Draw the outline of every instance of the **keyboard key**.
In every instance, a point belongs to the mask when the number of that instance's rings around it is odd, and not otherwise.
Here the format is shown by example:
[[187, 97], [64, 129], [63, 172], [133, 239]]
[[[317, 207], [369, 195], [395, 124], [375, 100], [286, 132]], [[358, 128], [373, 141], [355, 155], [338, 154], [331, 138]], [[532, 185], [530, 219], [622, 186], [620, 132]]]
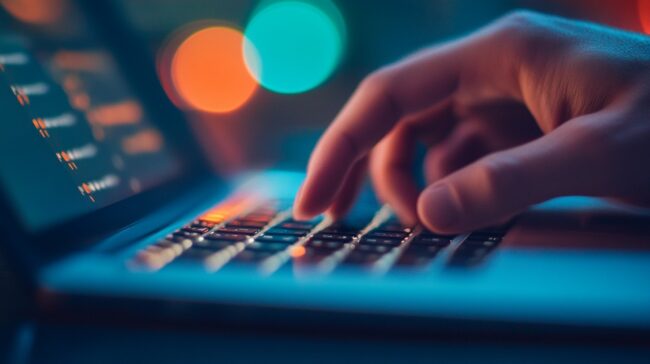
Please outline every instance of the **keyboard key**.
[[398, 232], [378, 231], [373, 231], [366, 235], [367, 237], [383, 238], [403, 239], [408, 236], [408, 233], [404, 232]]
[[482, 247], [488, 248], [492, 248], [498, 245], [498, 241], [493, 240], [471, 239], [467, 238], [461, 245], [461, 246]]
[[207, 239], [199, 242], [195, 242], [192, 247], [192, 249], [203, 250], [217, 251], [223, 249], [236, 243], [236, 240], [211, 240]]
[[481, 229], [474, 232], [458, 247], [451, 257], [448, 263], [450, 266], [469, 267], [478, 265], [482, 263], [492, 251], [496, 248], [503, 238], [508, 229], [510, 224], [506, 225]]
[[304, 245], [308, 247], [323, 248], [334, 249], [338, 249], [342, 248], [348, 244], [348, 243], [340, 241], [322, 240], [323, 239], [312, 238]]
[[336, 252], [340, 250], [342, 248], [336, 247], [309, 247], [305, 246], [306, 252], [311, 252], [314, 254], [320, 254], [329, 255]]
[[419, 236], [428, 237], [435, 237], [446, 238], [450, 240], [451, 240], [457, 236], [457, 235], [444, 234], [440, 234], [436, 233], [426, 230], [425, 230], [421, 232]]
[[261, 230], [259, 228], [241, 227], [224, 227], [219, 229], [216, 232], [222, 233], [239, 234], [251, 236], [255, 234]]
[[[320, 216], [319, 216], [310, 220], [304, 221], [298, 221], [292, 218], [286, 220], [281, 224], [283, 225], [287, 224], [291, 224], [295, 226], [295, 228], [306, 229], [310, 229], [314, 227], [320, 223], [324, 219]], [[293, 227], [287, 226], [281, 226], [287, 228], [291, 228]]]
[[428, 245], [444, 247], [449, 245], [452, 240], [446, 237], [432, 236], [417, 236], [411, 241], [410, 245]]
[[404, 254], [407, 255], [415, 255], [429, 257], [433, 257], [442, 249], [438, 246], [434, 246], [430, 245], [429, 246], [423, 245], [415, 245], [417, 246], [410, 245], [405, 249]]
[[214, 232], [205, 236], [205, 239], [210, 240], [221, 240], [240, 241], [244, 241], [248, 239], [248, 235], [227, 233]]
[[256, 238], [255, 240], [261, 242], [275, 242], [294, 243], [300, 239], [301, 238], [296, 236], [290, 235], [276, 235], [266, 234], [266, 233]]
[[211, 228], [215, 226], [216, 224], [212, 222], [203, 220], [197, 220], [191, 224], [191, 227], [202, 227]]
[[266, 242], [260, 242], [256, 241], [248, 245], [245, 250], [250, 251], [278, 252], [286, 250], [291, 244], [280, 243]]
[[173, 235], [168, 235], [165, 239], [165, 240], [177, 243], [180, 243], [184, 241], [190, 241], [190, 242], [194, 239], [186, 237], [183, 235], [175, 235], [171, 234]]
[[379, 238], [368, 237], [364, 237], [360, 240], [359, 244], [362, 245], [384, 245], [392, 247], [394, 247], [398, 246], [402, 244], [402, 240], [401, 239]]
[[361, 226], [356, 226], [344, 223], [335, 223], [322, 230], [323, 233], [335, 233], [344, 234], [355, 235], [364, 228]]
[[317, 223], [301, 222], [295, 222], [289, 221], [283, 223], [279, 225], [279, 227], [285, 229], [306, 230], [311, 230], [316, 224]]
[[501, 241], [503, 237], [502, 235], [498, 235], [482, 233], [473, 233], [466, 239], [469, 240], [473, 240], [488, 241], [499, 242]]
[[189, 226], [191, 227], [186, 227], [181, 230], [185, 232], [187, 233], [190, 233], [203, 234], [207, 233], [210, 229], [206, 227], [199, 227]]
[[398, 223], [388, 223], [381, 226], [376, 230], [378, 231], [393, 232], [403, 232], [408, 233], [412, 232], [412, 228], [408, 227], [406, 227]]
[[177, 231], [172, 234], [172, 238], [173, 237], [177, 239], [188, 239], [193, 240], [203, 235], [200, 233], [181, 231]]
[[316, 238], [324, 240], [337, 241], [343, 241], [347, 242], [353, 240], [353, 239], [356, 235], [352, 234], [340, 233], [330, 233], [320, 232], [315, 235]]
[[287, 235], [302, 236], [306, 235], [309, 231], [310, 230], [296, 229], [288, 229], [277, 227], [275, 227], [268, 230], [267, 233], [273, 235]]

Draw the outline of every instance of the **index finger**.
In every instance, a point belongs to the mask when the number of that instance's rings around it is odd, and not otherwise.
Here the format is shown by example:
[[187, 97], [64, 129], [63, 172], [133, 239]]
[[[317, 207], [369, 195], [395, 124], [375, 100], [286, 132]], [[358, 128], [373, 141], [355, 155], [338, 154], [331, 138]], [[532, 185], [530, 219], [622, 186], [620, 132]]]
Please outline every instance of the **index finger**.
[[[332, 124], [323, 135], [313, 152], [308, 166], [306, 178], [295, 206], [296, 217], [309, 218], [322, 212], [328, 207], [339, 190], [342, 182], [354, 162], [364, 157], [394, 126], [396, 122], [406, 115], [424, 108], [449, 96], [457, 86], [458, 62], [454, 59], [459, 56], [454, 45], [448, 45], [425, 53], [416, 55], [404, 61], [374, 73], [364, 80]], [[423, 75], [424, 70], [431, 70], [431, 74]]]
[[341, 183], [354, 162], [365, 156], [394, 126], [403, 117], [441, 102], [454, 95], [459, 87], [462, 73], [464, 83], [470, 84], [477, 89], [476, 93], [494, 97], [513, 96], [513, 89], [518, 89], [518, 78], [513, 76], [517, 57], [510, 57], [509, 46], [500, 36], [509, 31], [504, 22], [498, 22], [493, 26], [462, 39], [418, 53], [396, 64], [378, 71], [364, 80], [316, 146], [310, 160], [305, 181], [295, 204], [294, 215], [298, 218], [310, 218], [322, 212], [329, 206], [341, 187]]

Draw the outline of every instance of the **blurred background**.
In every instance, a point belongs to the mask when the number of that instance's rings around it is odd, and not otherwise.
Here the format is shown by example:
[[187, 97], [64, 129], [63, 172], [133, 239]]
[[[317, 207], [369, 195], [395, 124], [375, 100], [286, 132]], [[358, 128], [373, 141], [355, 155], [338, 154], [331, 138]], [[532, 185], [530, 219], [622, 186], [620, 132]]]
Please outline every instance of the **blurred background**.
[[[598, 22], [638, 32], [650, 32], [650, 0], [499, 0], [485, 1], [463, 0], [258, 0], [116, 0], [124, 15], [143, 39], [156, 61], [161, 84], [172, 101], [185, 112], [197, 130], [197, 134], [220, 170], [230, 172], [248, 168], [274, 167], [292, 169], [304, 169], [312, 146], [362, 78], [373, 70], [419, 49], [469, 32], [514, 9], [525, 8]], [[0, 0], [6, 10], [45, 7], [40, 17], [57, 11], [64, 0]], [[23, 16], [27, 22], [41, 22], [37, 11]]]
[[[301, 2], [317, 8], [337, 26], [340, 50], [331, 49], [321, 56], [336, 58], [334, 66], [306, 85], [289, 93], [261, 77], [261, 86], [239, 97], [242, 103], [225, 112], [210, 112], [210, 103], [193, 105], [191, 99], [216, 93], [226, 84], [200, 85], [212, 81], [195, 74], [201, 66], [186, 70], [172, 67], [192, 67], [189, 63], [173, 62], [185, 50], [183, 42], [191, 43], [193, 34], [212, 27], [227, 27], [245, 35], [252, 44], [274, 41], [277, 48], [286, 39], [299, 47], [301, 41], [316, 43], [327, 49], [327, 22], [293, 20], [291, 9], [281, 9], [280, 2], [243, 0], [129, 0], [120, 2], [125, 14], [146, 40], [151, 51], [158, 58], [159, 72], [168, 93], [206, 133], [201, 133], [221, 169], [230, 170], [252, 167], [304, 168], [311, 149], [321, 132], [332, 119], [361, 79], [371, 71], [419, 49], [469, 32], [514, 9], [525, 8], [598, 22], [635, 31], [643, 31], [642, 18], [650, 19], [649, 0], [643, 0], [405, 0], [305, 1]], [[226, 54], [225, 46], [220, 48], [218, 39], [211, 42], [208, 35], [199, 47], [205, 53], [196, 57], [221, 64], [229, 57], [242, 58], [238, 49], [230, 49], [235, 54]], [[265, 64], [265, 58], [299, 58], [301, 54], [292, 54], [291, 49], [284, 49], [284, 55], [260, 49], [261, 64]], [[314, 62], [305, 56], [302, 64], [297, 60], [294, 68], [308, 67]], [[198, 88], [193, 92], [182, 93], [177, 87]], [[198, 82], [181, 83], [183, 78], [199, 78]], [[295, 39], [295, 33], [303, 35], [305, 39]], [[291, 78], [290, 69], [283, 77]], [[220, 106], [216, 97], [211, 103]], [[269, 69], [270, 73], [284, 70]], [[293, 9], [297, 17], [300, 9]]]

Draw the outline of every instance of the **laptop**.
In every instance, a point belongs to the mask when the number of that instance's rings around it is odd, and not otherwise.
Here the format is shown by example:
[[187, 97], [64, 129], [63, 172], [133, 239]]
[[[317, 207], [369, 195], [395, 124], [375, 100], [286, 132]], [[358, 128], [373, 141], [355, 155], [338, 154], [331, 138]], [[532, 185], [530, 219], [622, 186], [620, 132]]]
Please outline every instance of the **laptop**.
[[650, 212], [587, 197], [563, 197], [534, 207], [507, 223], [459, 235], [441, 235], [418, 226], [403, 226], [387, 206], [382, 206], [366, 191], [349, 216], [338, 222], [319, 217], [311, 221], [293, 221], [291, 211], [294, 195], [304, 176], [300, 171], [257, 171], [226, 178], [211, 170], [183, 115], [170, 103], [159, 84], [151, 57], [109, 1], [67, 3], [58, 24], [49, 23], [51, 13], [24, 14], [8, 5], [0, 10], [0, 161], [2, 249], [35, 293], [38, 309], [52, 315], [62, 312], [110, 321], [121, 315], [189, 323], [301, 329], [336, 332], [482, 334], [492, 335], [567, 334], [647, 336], [650, 331]]

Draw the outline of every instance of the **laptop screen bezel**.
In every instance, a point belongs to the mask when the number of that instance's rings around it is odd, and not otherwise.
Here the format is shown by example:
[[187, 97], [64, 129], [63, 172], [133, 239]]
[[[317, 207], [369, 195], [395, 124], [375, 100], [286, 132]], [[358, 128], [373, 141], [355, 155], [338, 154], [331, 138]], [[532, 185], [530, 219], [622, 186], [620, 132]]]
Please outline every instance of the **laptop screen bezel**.
[[79, 0], [74, 3], [94, 27], [98, 37], [116, 59], [117, 65], [135, 94], [141, 101], [146, 112], [150, 114], [170, 144], [173, 151], [179, 160], [180, 170], [177, 175], [159, 185], [135, 195], [61, 224], [30, 233], [16, 213], [5, 190], [0, 191], [0, 217], [4, 223], [1, 228], [4, 240], [17, 249], [13, 250], [28, 264], [41, 264], [78, 250], [89, 247], [116, 232], [120, 231], [178, 199], [192, 193], [192, 188], [207, 180], [215, 181], [215, 190], [223, 180], [215, 175], [201, 150], [186, 118], [168, 99], [157, 77], [154, 59], [142, 40], [130, 26], [115, 4], [103, 0], [91, 1]]

